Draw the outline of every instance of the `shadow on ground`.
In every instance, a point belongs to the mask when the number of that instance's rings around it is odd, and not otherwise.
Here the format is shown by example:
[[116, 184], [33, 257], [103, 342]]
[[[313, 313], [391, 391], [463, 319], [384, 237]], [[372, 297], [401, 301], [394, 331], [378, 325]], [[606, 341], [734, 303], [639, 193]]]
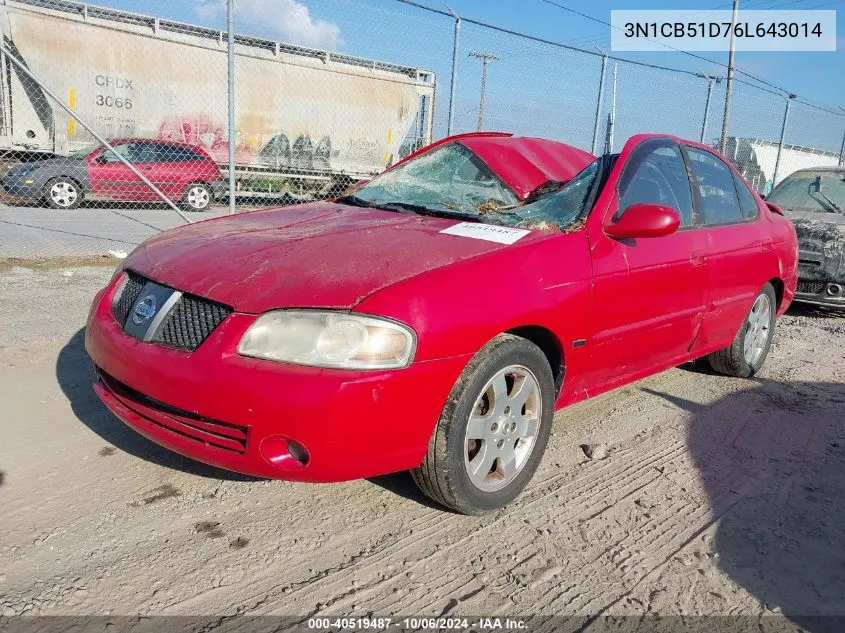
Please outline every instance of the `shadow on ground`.
[[693, 413], [688, 445], [706, 487], [717, 528], [714, 544], [722, 571], [766, 605], [769, 616], [780, 612], [810, 633], [840, 632], [845, 621], [845, 527], [845, 385], [837, 383], [785, 383], [758, 379], [748, 388], [729, 395], [711, 405], [704, 406], [666, 394], [652, 392]]
[[423, 506], [446, 513], [453, 513], [453, 511], [438, 504], [425, 495], [416, 485], [413, 481], [408, 471], [399, 472], [368, 478], [367, 481], [389, 492], [398, 496], [415, 502]]
[[84, 349], [84, 330], [79, 330], [61, 350], [56, 363], [56, 375], [58, 383], [71, 405], [73, 412], [79, 420], [106, 442], [127, 453], [158, 465], [203, 477], [224, 480], [247, 481], [258, 481], [254, 478], [223, 470], [194, 461], [157, 445], [136, 432], [116, 418], [100, 401], [92, 389], [94, 375], [92, 363]]

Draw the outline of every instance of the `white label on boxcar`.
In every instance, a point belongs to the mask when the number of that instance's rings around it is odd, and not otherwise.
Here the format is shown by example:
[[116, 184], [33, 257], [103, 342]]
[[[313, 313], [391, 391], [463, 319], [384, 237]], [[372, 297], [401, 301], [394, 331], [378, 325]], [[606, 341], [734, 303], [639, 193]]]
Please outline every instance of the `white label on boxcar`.
[[459, 236], [505, 244], [512, 244], [531, 232], [528, 230], [495, 225], [466, 222], [462, 222], [441, 231], [440, 233]]

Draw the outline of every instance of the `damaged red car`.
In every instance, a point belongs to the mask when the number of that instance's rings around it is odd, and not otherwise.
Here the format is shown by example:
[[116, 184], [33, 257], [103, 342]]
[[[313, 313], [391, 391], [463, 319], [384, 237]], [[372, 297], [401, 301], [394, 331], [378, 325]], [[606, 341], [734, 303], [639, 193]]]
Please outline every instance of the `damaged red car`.
[[425, 495], [460, 513], [483, 513], [511, 502], [527, 486], [544, 452], [557, 409], [693, 359], [705, 356], [716, 371], [739, 377], [752, 376], [766, 360], [777, 317], [789, 307], [796, 289], [797, 251], [795, 230], [778, 208], [761, 200], [731, 165], [710, 147], [664, 135], [633, 136], [619, 154], [596, 157], [560, 142], [480, 132], [448, 138], [425, 148], [338, 200], [247, 213], [196, 223], [162, 233], [137, 247], [94, 301], [86, 331], [86, 347], [97, 368], [96, 393], [118, 418], [153, 441], [196, 460], [255, 476], [312, 482], [337, 481], [408, 470]]

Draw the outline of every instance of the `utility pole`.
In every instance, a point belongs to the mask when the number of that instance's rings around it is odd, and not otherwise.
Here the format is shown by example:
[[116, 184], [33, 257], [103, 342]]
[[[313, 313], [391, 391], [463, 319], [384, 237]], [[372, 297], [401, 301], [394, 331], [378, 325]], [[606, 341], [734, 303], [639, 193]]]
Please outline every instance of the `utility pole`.
[[458, 66], [458, 58], [460, 47], [461, 18], [456, 12], [447, 5], [448, 10], [451, 12], [455, 19], [453, 43], [453, 49], [450, 93], [447, 126], [447, 136], [451, 136], [454, 122], [454, 110], [456, 103], [455, 97], [456, 93]]
[[500, 57], [487, 52], [471, 51], [468, 56], [480, 59], [482, 63], [482, 71], [481, 88], [477, 127], [477, 131], [481, 131], [483, 127], [483, 121], [486, 97], [487, 69], [489, 63], [500, 60]]
[[730, 110], [735, 69], [734, 67], [735, 55], [736, 36], [735, 32], [738, 19], [739, 0], [733, 0], [733, 7], [731, 28], [730, 47], [726, 88], [725, 103], [721, 136], [720, 143], [720, 150], [723, 154], [726, 150], [726, 144], [729, 131]]
[[708, 87], [704, 113], [700, 138], [700, 143], [705, 143], [710, 111], [714, 81], [716, 85], [720, 84], [722, 80], [722, 76], [708, 75], [699, 71], [696, 76], [706, 79], [708, 82]]

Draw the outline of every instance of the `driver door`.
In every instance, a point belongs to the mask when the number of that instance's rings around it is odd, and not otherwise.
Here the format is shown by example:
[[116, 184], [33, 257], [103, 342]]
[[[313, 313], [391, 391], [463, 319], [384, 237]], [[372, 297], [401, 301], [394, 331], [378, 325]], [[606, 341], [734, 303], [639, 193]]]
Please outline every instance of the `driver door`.
[[[685, 158], [676, 142], [670, 139], [633, 137], [622, 151], [588, 223], [594, 273], [594, 297], [592, 345], [592, 389], [588, 386], [588, 393], [605, 390], [676, 364], [688, 354], [697, 335], [706, 306], [708, 283], [706, 238], [696, 227], [690, 184]], [[673, 207], [681, 216], [681, 225], [675, 233], [660, 237], [614, 239], [605, 234], [604, 225], [620, 217], [629, 206], [637, 203], [652, 203]]]
[[99, 154], [93, 155], [89, 158], [89, 172], [92, 191], [96, 196], [106, 198], [118, 200], [136, 199], [143, 189], [147, 189], [143, 182], [114, 154], [116, 153], [137, 166], [136, 142], [124, 142], [113, 145], [114, 151], [104, 148]]

